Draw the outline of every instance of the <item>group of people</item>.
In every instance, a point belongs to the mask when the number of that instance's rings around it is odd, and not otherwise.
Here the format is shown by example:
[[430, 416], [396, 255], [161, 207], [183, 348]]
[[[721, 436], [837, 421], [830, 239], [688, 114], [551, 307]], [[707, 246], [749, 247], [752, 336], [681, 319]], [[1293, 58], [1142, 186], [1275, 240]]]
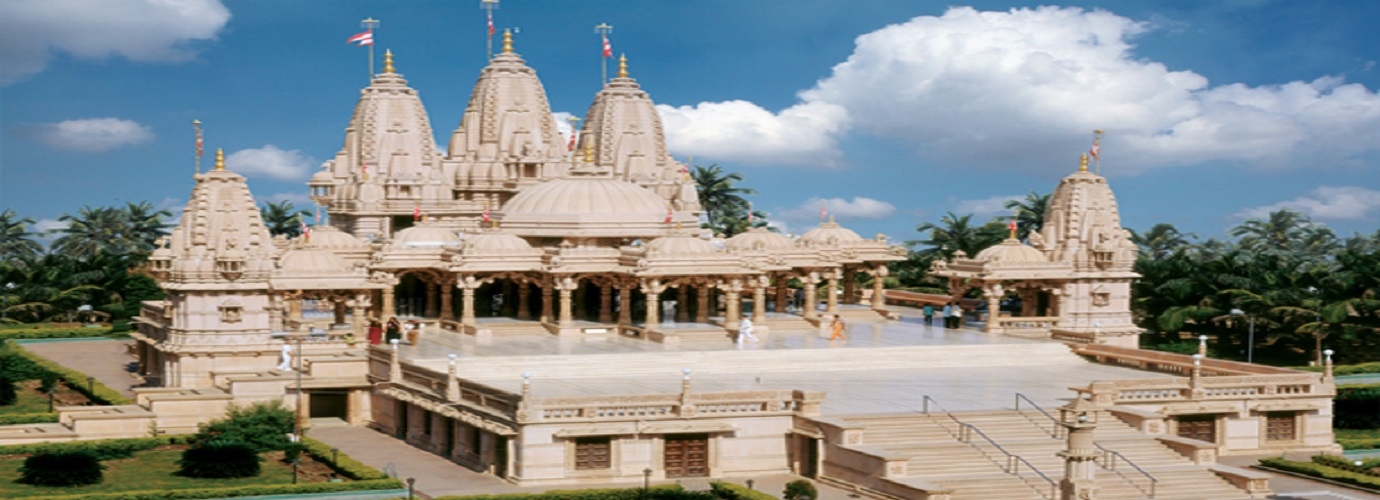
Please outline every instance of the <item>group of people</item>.
[[[760, 339], [753, 334], [754, 327], [749, 318], [743, 318], [740, 322], [739, 330], [735, 340], [740, 346], [746, 341], [758, 342]], [[834, 315], [830, 325], [831, 333], [829, 340], [846, 340], [844, 333], [846, 329], [846, 324], [838, 314]]]
[[[958, 328], [962, 322], [963, 310], [961, 306], [956, 302], [951, 302], [944, 304], [941, 313], [944, 328]], [[925, 325], [932, 325], [935, 312], [934, 306], [930, 304], [925, 304], [922, 309]]]
[[368, 340], [371, 345], [390, 344], [396, 339], [401, 343], [405, 337], [407, 343], [415, 346], [420, 330], [420, 324], [416, 319], [402, 323], [395, 317], [390, 317], [385, 325], [376, 320], [371, 321], [368, 330]]

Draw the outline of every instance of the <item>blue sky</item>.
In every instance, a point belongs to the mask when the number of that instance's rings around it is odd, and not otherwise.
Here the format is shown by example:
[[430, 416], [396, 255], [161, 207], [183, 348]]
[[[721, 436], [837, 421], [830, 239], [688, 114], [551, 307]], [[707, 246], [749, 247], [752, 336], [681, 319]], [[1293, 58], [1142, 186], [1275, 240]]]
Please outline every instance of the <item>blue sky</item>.
[[[517, 49], [543, 80], [554, 111], [582, 115], [600, 86], [599, 23], [611, 24], [614, 52], [629, 57], [632, 75], [661, 107], [672, 154], [743, 173], [756, 205], [795, 233], [815, 224], [821, 199], [844, 224], [867, 236], [882, 231], [897, 240], [917, 239], [916, 225], [950, 212], [1002, 215], [1001, 201], [1033, 191], [1048, 194], [1089, 146], [1093, 129], [1105, 129], [1101, 167], [1118, 196], [1124, 225], [1138, 231], [1166, 221], [1205, 237], [1219, 237], [1243, 219], [1283, 207], [1299, 210], [1345, 234], [1380, 229], [1380, 39], [1380, 1], [1191, 1], [1079, 2], [1050, 6], [1017, 2], [976, 2], [966, 6], [911, 0], [834, 1], [782, 0], [735, 1], [503, 0], [494, 16], [497, 27], [517, 29]], [[225, 148], [232, 169], [245, 173], [258, 200], [289, 199], [307, 205], [305, 179], [338, 150], [360, 88], [367, 85], [367, 50], [343, 43], [367, 16], [381, 20], [375, 48], [396, 53], [398, 69], [420, 93], [442, 147], [457, 124], [485, 58], [484, 16], [478, 1], [184, 0], [172, 8], [156, 0], [4, 0], [0, 7], [0, 204], [51, 227], [58, 216], [82, 207], [144, 200], [179, 210], [193, 184], [193, 118], [205, 123], [209, 166], [214, 148]]]

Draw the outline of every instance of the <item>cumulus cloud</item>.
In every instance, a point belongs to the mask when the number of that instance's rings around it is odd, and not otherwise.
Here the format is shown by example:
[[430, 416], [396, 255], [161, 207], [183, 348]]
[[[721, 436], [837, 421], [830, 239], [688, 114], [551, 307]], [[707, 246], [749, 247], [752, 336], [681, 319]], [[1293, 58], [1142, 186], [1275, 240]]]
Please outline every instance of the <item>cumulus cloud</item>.
[[1296, 211], [1315, 219], [1360, 220], [1365, 219], [1380, 210], [1380, 191], [1354, 186], [1322, 186], [1303, 196], [1290, 200], [1269, 205], [1245, 209], [1234, 216], [1244, 218], [1266, 218], [1272, 212], [1284, 209]]
[[10, 84], [44, 70], [56, 51], [85, 59], [102, 59], [113, 56], [121, 56], [133, 61], [148, 62], [173, 62], [191, 60], [196, 54], [195, 43], [214, 39], [230, 18], [230, 11], [218, 0], [103, 0], [96, 2], [85, 0], [11, 0], [0, 3], [0, 84]]
[[226, 158], [226, 165], [228, 169], [249, 177], [260, 176], [280, 180], [298, 180], [305, 179], [309, 173], [318, 162], [314, 159], [304, 155], [298, 150], [282, 150], [270, 144], [261, 148], [240, 150], [230, 154]]
[[832, 198], [826, 199], [814, 197], [803, 202], [796, 207], [782, 211], [775, 218], [790, 221], [805, 221], [818, 220], [821, 204], [826, 205], [828, 214], [845, 219], [880, 219], [888, 217], [895, 213], [897, 207], [887, 202], [865, 197], [854, 197], [851, 201], [841, 198]]
[[107, 151], [118, 147], [143, 143], [150, 141], [155, 137], [150, 128], [134, 121], [115, 118], [93, 118], [87, 119], [66, 120], [61, 122], [21, 126], [14, 130], [18, 135], [29, 138], [53, 148], [91, 153]]
[[1025, 199], [1023, 195], [1006, 195], [972, 200], [961, 200], [955, 205], [954, 213], [960, 215], [973, 214], [979, 218], [1000, 215], [1008, 215], [1012, 212], [1004, 206], [1008, 201]]
[[1068, 170], [1089, 144], [1092, 129], [1106, 129], [1102, 150], [1104, 162], [1126, 171], [1221, 160], [1281, 167], [1302, 163], [1302, 158], [1344, 161], [1380, 150], [1380, 94], [1332, 76], [1265, 86], [1228, 83], [1214, 86], [1203, 76], [1191, 71], [1172, 71], [1161, 63], [1135, 56], [1133, 40], [1153, 26], [1101, 10], [1053, 7], [1026, 8], [984, 13], [969, 7], [953, 7], [940, 16], [920, 16], [858, 37], [852, 54], [813, 87], [800, 93], [800, 103], [776, 114], [742, 100], [660, 108], [667, 122], [668, 141], [681, 149], [726, 160], [761, 162], [776, 158], [798, 165], [838, 164], [837, 140], [845, 133], [862, 133], [892, 139], [913, 148], [918, 155], [949, 164], [988, 168]]

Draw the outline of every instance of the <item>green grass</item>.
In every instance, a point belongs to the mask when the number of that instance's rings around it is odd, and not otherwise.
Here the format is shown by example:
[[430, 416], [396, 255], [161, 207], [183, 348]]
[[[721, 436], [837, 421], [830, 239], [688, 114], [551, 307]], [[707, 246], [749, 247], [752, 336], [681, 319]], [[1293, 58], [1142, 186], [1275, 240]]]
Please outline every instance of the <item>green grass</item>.
[[107, 468], [102, 484], [79, 487], [54, 488], [25, 485], [13, 482], [20, 477], [18, 470], [23, 462], [23, 457], [0, 459], [0, 498], [19, 498], [33, 496], [66, 495], [135, 491], [230, 487], [252, 485], [290, 484], [292, 480], [292, 470], [290, 466], [271, 460], [263, 462], [263, 471], [258, 477], [237, 479], [200, 479], [180, 477], [172, 474], [179, 469], [175, 462], [181, 457], [181, 450], [152, 450], [136, 453], [134, 458], [102, 462]]
[[17, 398], [15, 404], [7, 406], [0, 406], [0, 415], [29, 414], [48, 412], [48, 399], [46, 396], [33, 393], [33, 392], [17, 388]]

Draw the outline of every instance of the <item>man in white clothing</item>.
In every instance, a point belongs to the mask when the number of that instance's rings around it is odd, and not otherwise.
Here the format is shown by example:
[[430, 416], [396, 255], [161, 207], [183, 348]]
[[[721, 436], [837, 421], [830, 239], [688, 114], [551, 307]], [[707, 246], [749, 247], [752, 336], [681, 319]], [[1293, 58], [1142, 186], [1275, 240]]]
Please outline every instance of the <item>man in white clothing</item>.
[[747, 318], [740, 319], [740, 327], [736, 341], [741, 344], [746, 340], [750, 340], [756, 343], [759, 339], [753, 334], [753, 326], [751, 321]]

